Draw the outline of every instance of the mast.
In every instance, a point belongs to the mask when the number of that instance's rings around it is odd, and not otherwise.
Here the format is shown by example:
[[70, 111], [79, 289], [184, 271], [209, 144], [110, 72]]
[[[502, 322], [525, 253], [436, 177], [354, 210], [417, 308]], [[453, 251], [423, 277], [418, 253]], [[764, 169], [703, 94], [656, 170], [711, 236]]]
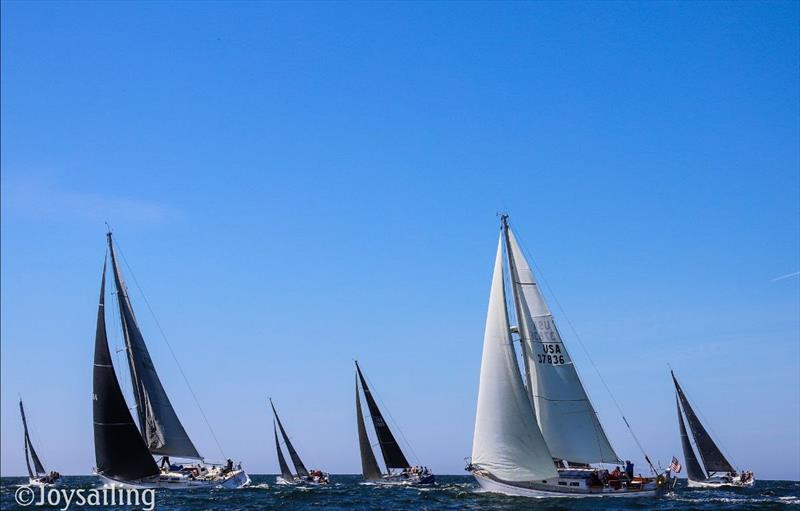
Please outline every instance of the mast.
[[520, 337], [520, 344], [524, 367], [525, 375], [524, 380], [532, 408], [536, 413], [536, 405], [534, 395], [534, 387], [529, 358], [529, 347], [532, 346], [532, 337], [529, 324], [523, 311], [523, 304], [519, 287], [520, 280], [512, 253], [507, 214], [501, 215], [501, 227], [505, 244], [505, 249], [511, 282], [512, 293], [515, 306], [518, 330]]
[[134, 313], [116, 256], [111, 232], [107, 232], [107, 238], [111, 258], [123, 332], [141, 434], [152, 454], [202, 459], [185, 430], [172, 405], [158, 375], [135, 317]]
[[96, 468], [99, 474], [126, 481], [134, 480], [158, 474], [159, 470], [135, 424], [122, 392], [114, 370], [107, 341], [104, 306], [106, 266], [104, 262], [98, 308], [94, 354], [93, 377], [93, 422]]
[[356, 360], [356, 366], [357, 372], [366, 400], [367, 404], [379, 444], [387, 470], [394, 468], [408, 468], [410, 465], [380, 411], [375, 401]]
[[20, 398], [19, 405], [24, 431], [25, 456], [28, 473], [31, 478], [34, 478], [34, 473], [31, 468], [30, 461], [32, 459], [34, 466], [36, 475], [43, 475], [47, 473], [35, 450], [30, 439], [27, 422], [22, 401]]
[[677, 395], [685, 413], [691, 431], [694, 438], [697, 449], [706, 471], [710, 474], [714, 472], [735, 472], [735, 469], [723, 454], [703, 425], [689, 403], [683, 390], [677, 381], [673, 371], [670, 372], [675, 386]]
[[359, 440], [359, 444], [362, 466], [362, 474], [365, 480], [376, 480], [381, 478], [381, 472], [369, 441], [363, 415], [359, 393], [359, 378], [356, 374], [355, 388], [356, 408], [357, 424]]
[[305, 477], [309, 475], [307, 470], [289, 439], [277, 413], [271, 398], [270, 399], [270, 403], [274, 415], [274, 419], [276, 420], [285, 444], [296, 470], [298, 476]]
[[287, 464], [281, 449], [280, 444], [278, 437], [276, 423], [274, 418], [273, 423], [275, 444], [282, 478], [285, 480], [290, 481], [293, 479], [292, 473]]

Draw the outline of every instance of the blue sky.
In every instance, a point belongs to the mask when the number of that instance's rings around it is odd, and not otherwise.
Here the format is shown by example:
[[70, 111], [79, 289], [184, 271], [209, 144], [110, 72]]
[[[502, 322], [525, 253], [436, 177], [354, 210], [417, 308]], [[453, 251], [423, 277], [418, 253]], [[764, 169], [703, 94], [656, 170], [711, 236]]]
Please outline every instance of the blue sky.
[[[800, 479], [800, 278], [775, 278], [800, 271], [800, 13], [797, 2], [733, 3], [108, 3], [2, 2], [2, 428], [0, 470], [4, 476], [24, 473], [16, 395], [24, 395], [42, 457], [61, 473], [87, 473], [92, 469], [91, 361], [106, 219], [113, 225], [120, 245], [226, 451], [255, 473], [277, 471], [266, 396], [272, 396], [306, 463], [334, 472], [358, 472], [352, 358], [358, 360], [422, 462], [440, 473], [460, 473], [470, 452], [485, 313], [500, 212], [506, 211], [564, 311], [554, 306], [557, 321], [619, 455], [643, 460], [563, 316], [565, 311], [653, 459], [666, 463], [680, 448], [668, 361], [734, 462], [764, 478]], [[131, 295], [162, 379], [199, 450], [214, 459], [218, 452], [138, 290]], [[113, 315], [108, 321], [113, 346], [122, 343]]]

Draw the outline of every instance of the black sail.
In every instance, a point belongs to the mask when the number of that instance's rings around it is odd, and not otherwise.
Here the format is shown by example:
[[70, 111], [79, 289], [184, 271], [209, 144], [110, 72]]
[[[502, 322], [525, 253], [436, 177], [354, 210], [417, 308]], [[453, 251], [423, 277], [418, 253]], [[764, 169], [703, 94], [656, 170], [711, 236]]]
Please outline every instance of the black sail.
[[356, 377], [356, 410], [360, 451], [362, 466], [362, 474], [365, 480], [376, 480], [381, 478], [381, 472], [370, 444], [363, 416], [358, 387], [358, 377]]
[[298, 476], [305, 477], [309, 475], [307, 470], [291, 442], [278, 416], [271, 398], [270, 403], [272, 408], [275, 420], [276, 420], [285, 444]]
[[30, 439], [27, 422], [22, 401], [21, 399], [19, 403], [24, 430], [24, 436], [26, 460], [27, 469], [30, 477], [34, 477], [34, 473], [31, 468], [30, 463], [31, 459], [33, 462], [36, 475], [43, 475], [47, 473], [35, 450]]
[[282, 478], [288, 481], [292, 481], [293, 476], [287, 464], [281, 449], [279, 439], [278, 440], [277, 427], [274, 420], [273, 420], [275, 444]]
[[111, 235], [108, 232], [108, 242], [120, 312], [134, 394], [141, 433], [151, 453], [178, 457], [202, 459], [182, 425], [162, 385], [135, 317], [116, 257]]
[[696, 457], [685, 427], [683, 415], [681, 411], [679, 400], [676, 395], [676, 401], [682, 448], [687, 471], [688, 478], [693, 481], [702, 481], [706, 480], [706, 476]]
[[97, 320], [93, 375], [93, 412], [96, 467], [98, 473], [119, 480], [128, 481], [158, 474], [159, 470], [142, 438], [125, 401], [114, 370], [107, 342], [104, 308], [105, 270], [104, 264]]
[[735, 470], [728, 460], [727, 460], [702, 424], [690, 405], [681, 387], [676, 379], [673, 372], [672, 376], [680, 402], [686, 415], [687, 421], [694, 437], [698, 452], [701, 458], [706, 471], [710, 473], [713, 472], [734, 472]]
[[372, 420], [387, 469], [394, 468], [406, 468], [410, 466], [400, 447], [389, 428], [379, 409], [363, 376], [356, 361], [356, 366], [358, 374]]

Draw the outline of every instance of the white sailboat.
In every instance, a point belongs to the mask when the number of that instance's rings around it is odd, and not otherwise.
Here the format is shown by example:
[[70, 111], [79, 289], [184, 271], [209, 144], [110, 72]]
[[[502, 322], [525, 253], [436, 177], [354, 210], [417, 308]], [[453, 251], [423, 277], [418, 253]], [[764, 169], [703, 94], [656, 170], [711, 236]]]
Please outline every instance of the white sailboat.
[[[135, 317], [117, 260], [110, 231], [107, 236], [111, 258], [128, 363], [135, 401], [139, 427], [134, 422], [115, 374], [107, 341], [105, 318], [105, 298], [106, 267], [104, 263], [98, 310], [93, 379], [93, 407], [96, 465], [95, 472], [106, 484], [127, 488], [166, 488], [175, 489], [220, 487], [238, 488], [251, 483], [247, 473], [230, 459], [226, 464], [208, 464], [198, 452], [179, 419], [161, 383]], [[175, 464], [170, 461], [170, 457], [191, 460]], [[162, 456], [158, 466], [153, 456]]]
[[[678, 419], [684, 457], [687, 469], [687, 483], [689, 488], [751, 487], [755, 481], [753, 473], [749, 471], [738, 472], [722, 452], [701, 422], [688, 400], [674, 373], [670, 371], [676, 391], [676, 399]], [[702, 461], [702, 466], [695, 452], [684, 422], [684, 417], [689, 426], [697, 453]]]
[[[634, 476], [632, 465], [622, 474], [591, 466], [604, 463], [622, 464], [597, 417], [530, 267], [517, 243], [504, 215], [501, 220], [501, 234], [497, 249], [485, 329], [476, 420], [471, 461], [467, 468], [484, 490], [518, 496], [539, 497], [649, 496], [665, 492], [669, 485], [669, 471], [650, 477]], [[518, 326], [510, 326], [506, 299], [504, 262], [507, 266]], [[515, 332], [521, 345], [524, 370], [520, 370], [514, 343]]]

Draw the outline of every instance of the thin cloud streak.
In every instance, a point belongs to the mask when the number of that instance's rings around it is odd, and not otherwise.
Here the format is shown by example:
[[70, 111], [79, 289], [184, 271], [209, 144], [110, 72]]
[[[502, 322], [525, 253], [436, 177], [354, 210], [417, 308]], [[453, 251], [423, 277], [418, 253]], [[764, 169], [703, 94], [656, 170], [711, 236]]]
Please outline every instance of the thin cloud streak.
[[800, 271], [796, 271], [796, 272], [791, 273], [781, 276], [772, 279], [771, 281], [774, 282], [786, 279], [797, 276], [800, 276]]

